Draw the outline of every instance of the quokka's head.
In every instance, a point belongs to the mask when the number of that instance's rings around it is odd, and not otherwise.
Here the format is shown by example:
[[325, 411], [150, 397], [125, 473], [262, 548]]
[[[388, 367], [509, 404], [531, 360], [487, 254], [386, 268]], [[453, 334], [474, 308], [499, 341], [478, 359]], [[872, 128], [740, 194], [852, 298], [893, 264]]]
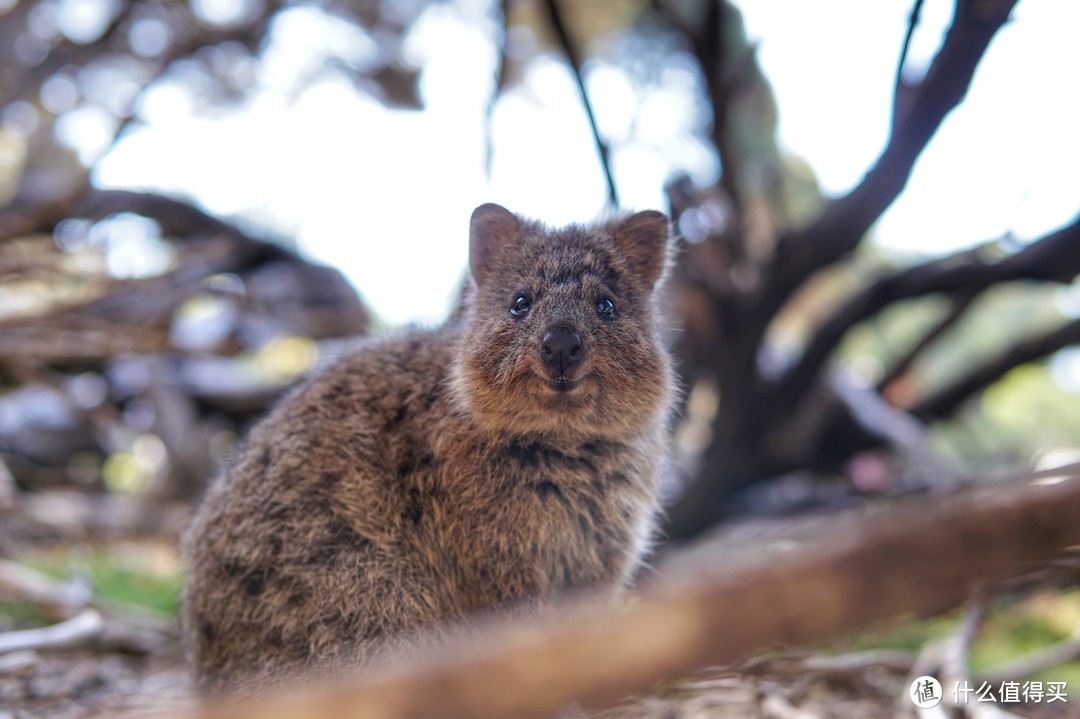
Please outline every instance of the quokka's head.
[[494, 431], [570, 436], [631, 436], [665, 418], [671, 394], [671, 367], [655, 326], [654, 291], [663, 277], [669, 254], [669, 222], [661, 212], [649, 211], [618, 217], [593, 225], [553, 229], [519, 217], [498, 205], [485, 204], [473, 211], [470, 235], [470, 283], [460, 343], [453, 369], [453, 389], [460, 404], [481, 426]]

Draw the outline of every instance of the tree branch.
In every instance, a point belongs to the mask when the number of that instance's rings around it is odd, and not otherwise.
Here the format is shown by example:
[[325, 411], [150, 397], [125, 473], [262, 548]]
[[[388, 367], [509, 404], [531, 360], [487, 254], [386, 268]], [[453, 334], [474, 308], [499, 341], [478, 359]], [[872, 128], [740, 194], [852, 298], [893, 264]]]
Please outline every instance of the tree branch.
[[285, 248], [251, 236], [229, 223], [209, 214], [187, 201], [152, 192], [92, 189], [84, 195], [70, 211], [70, 215], [96, 220], [119, 212], [132, 212], [155, 220], [166, 234], [180, 239], [211, 235], [224, 236], [242, 245], [251, 246], [267, 253], [282, 256], [290, 252]]
[[729, 70], [729, 66], [737, 64], [729, 56], [724, 15], [724, 9], [731, 11], [726, 0], [717, 0], [706, 3], [705, 16], [698, 29], [680, 17], [678, 9], [663, 0], [652, 0], [651, 7], [662, 16], [667, 23], [685, 37], [702, 73], [713, 118], [711, 137], [719, 157], [721, 168], [720, 185], [731, 204], [733, 213], [737, 217], [741, 217], [742, 195], [738, 180], [740, 174], [729, 132], [729, 114], [734, 93], [734, 73]]
[[604, 174], [607, 188], [609, 203], [614, 207], [620, 207], [613, 175], [610, 165], [609, 148], [600, 135], [590, 100], [584, 84], [581, 68], [581, 59], [571, 38], [557, 0], [544, 0], [543, 4], [547, 11], [553, 28], [566, 56], [582, 101]]
[[99, 219], [118, 212], [133, 212], [156, 220], [165, 235], [175, 239], [180, 251], [176, 267], [166, 274], [141, 279], [104, 281], [102, 290], [76, 304], [56, 305], [38, 314], [0, 321], [0, 357], [21, 358], [41, 362], [93, 361], [111, 357], [121, 352], [154, 353], [172, 350], [164, 321], [181, 301], [204, 289], [203, 279], [224, 272], [241, 273], [277, 260], [296, 265], [312, 275], [312, 282], [322, 290], [340, 287], [348, 307], [338, 300], [334, 312], [343, 319], [350, 313], [367, 316], [354, 291], [336, 270], [312, 265], [288, 248], [255, 237], [181, 200], [150, 193], [115, 190], [90, 190], [81, 201], [25, 215], [37, 219], [36, 231], [49, 231], [63, 216]]
[[909, 51], [912, 38], [919, 21], [922, 7], [924, 0], [915, 0], [909, 19], [908, 27], [904, 39], [898, 62], [894, 84], [893, 113], [893, 124], [895, 125], [897, 117], [903, 113], [906, 100], [906, 92], [910, 86], [903, 80], [903, 71]]
[[922, 353], [951, 328], [963, 317], [971, 306], [977, 293], [960, 293], [952, 298], [951, 304], [945, 315], [940, 319], [898, 360], [893, 364], [878, 383], [876, 388], [878, 393], [882, 393], [895, 381], [906, 373]]
[[798, 403], [812, 387], [822, 368], [845, 334], [855, 325], [900, 300], [936, 293], [971, 296], [997, 283], [1025, 279], [1069, 283], [1080, 271], [1080, 253], [1075, 250], [1080, 241], [1080, 217], [1073, 223], [1030, 244], [1019, 252], [1005, 259], [995, 261], [985, 258], [985, 252], [977, 250], [964, 252], [910, 268], [879, 280], [859, 292], [820, 326], [797, 364], [772, 385], [771, 393], [783, 398], [787, 406]]
[[815, 272], [851, 253], [873, 223], [896, 198], [905, 186], [915, 162], [947, 114], [960, 103], [966, 93], [978, 64], [995, 34], [1007, 20], [1016, 0], [957, 0], [956, 10], [942, 46], [923, 79], [911, 88], [911, 101], [897, 117], [892, 133], [882, 154], [857, 187], [844, 196], [830, 202], [817, 220], [802, 230], [783, 235], [778, 244], [764, 292], [762, 309], [769, 318], [787, 301], [793, 291]]
[[105, 627], [105, 620], [96, 609], [88, 608], [78, 615], [57, 624], [42, 628], [12, 631], [0, 634], [0, 654], [29, 649], [60, 648], [79, 644], [100, 636]]
[[489, 97], [485, 107], [483, 132], [484, 137], [485, 170], [490, 180], [494, 157], [493, 122], [494, 109], [498, 99], [508, 84], [507, 47], [509, 40], [509, 5], [508, 0], [501, 0], [497, 5], [496, 11], [499, 16], [500, 32], [495, 42], [496, 50], [495, 88]]
[[738, 178], [739, 174], [738, 164], [735, 160], [735, 151], [731, 143], [729, 116], [734, 93], [728, 63], [730, 57], [723, 10], [726, 3], [720, 0], [708, 3], [703, 33], [689, 33], [693, 49], [706, 80], [713, 117], [712, 138], [721, 162], [720, 184], [731, 203], [735, 214], [740, 217], [743, 200]]
[[951, 413], [959, 404], [996, 381], [1014, 367], [1043, 358], [1069, 345], [1080, 343], [1080, 319], [1068, 323], [1043, 336], [1026, 340], [979, 366], [968, 374], [934, 395], [918, 403], [910, 412], [924, 421], [938, 419]]
[[50, 229], [62, 219], [68, 216], [75, 205], [90, 189], [89, 172], [83, 172], [76, 184], [59, 195], [29, 206], [10, 208], [0, 211], [0, 244], [42, 229]]

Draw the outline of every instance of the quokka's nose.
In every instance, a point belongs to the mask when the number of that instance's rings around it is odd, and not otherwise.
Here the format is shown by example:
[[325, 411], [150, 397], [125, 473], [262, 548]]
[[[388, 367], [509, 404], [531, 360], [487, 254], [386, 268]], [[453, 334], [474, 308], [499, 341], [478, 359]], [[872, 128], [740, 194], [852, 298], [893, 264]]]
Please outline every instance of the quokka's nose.
[[566, 325], [558, 325], [549, 329], [543, 338], [540, 351], [541, 357], [546, 363], [559, 370], [561, 375], [567, 369], [581, 360], [583, 353], [581, 338], [574, 328]]

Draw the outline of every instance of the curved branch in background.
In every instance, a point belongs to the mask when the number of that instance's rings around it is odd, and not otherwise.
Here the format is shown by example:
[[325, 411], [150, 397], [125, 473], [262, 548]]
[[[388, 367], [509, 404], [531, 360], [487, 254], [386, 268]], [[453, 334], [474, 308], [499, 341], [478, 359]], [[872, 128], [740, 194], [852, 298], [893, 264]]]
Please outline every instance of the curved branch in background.
[[54, 227], [58, 222], [68, 216], [73, 208], [90, 190], [89, 172], [83, 172], [75, 184], [58, 195], [29, 206], [0, 210], [0, 244], [34, 232]]
[[503, 0], [496, 5], [500, 29], [494, 41], [496, 52], [496, 67], [495, 71], [496, 85], [488, 99], [485, 108], [483, 125], [484, 143], [484, 161], [485, 171], [490, 181], [494, 155], [493, 130], [493, 116], [496, 103], [508, 84], [509, 74], [507, 59], [507, 45], [509, 41], [509, 5], [508, 0]]
[[1080, 319], [1068, 323], [1045, 335], [1026, 340], [1010, 348], [996, 357], [977, 367], [968, 374], [932, 396], [923, 400], [911, 409], [911, 413], [926, 422], [949, 415], [959, 404], [996, 381], [1017, 366], [1043, 358], [1065, 347], [1080, 343]]
[[907, 31], [905, 35], [897, 66], [894, 84], [893, 111], [893, 124], [895, 125], [897, 117], [904, 113], [909, 85], [903, 80], [903, 71], [909, 51], [911, 42], [916, 28], [918, 24], [924, 0], [915, 0], [909, 19]]
[[608, 193], [608, 199], [612, 207], [619, 208], [619, 202], [613, 175], [610, 164], [609, 148], [600, 135], [592, 107], [584, 83], [581, 68], [581, 58], [570, 36], [557, 0], [544, 0], [543, 5], [547, 10], [552, 26], [565, 53], [583, 104], [604, 174]]
[[199, 235], [213, 235], [224, 236], [240, 244], [257, 248], [262, 252], [282, 256], [290, 252], [283, 247], [248, 235], [230, 223], [209, 214], [187, 201], [152, 192], [93, 189], [86, 193], [70, 210], [72, 216], [96, 220], [115, 213], [132, 212], [155, 220], [165, 234], [183, 239]]
[[103, 360], [121, 353], [158, 353], [171, 350], [167, 332], [160, 326], [181, 302], [205, 289], [204, 278], [221, 273], [241, 274], [276, 261], [286, 262], [308, 277], [313, 294], [305, 301], [328, 309], [347, 333], [360, 333], [369, 323], [368, 313], [353, 289], [336, 269], [310, 263], [286, 247], [254, 237], [184, 201], [162, 195], [134, 191], [89, 190], [82, 199], [63, 208], [48, 205], [48, 212], [31, 212], [24, 217], [41, 221], [31, 230], [49, 232], [58, 221], [66, 217], [103, 218], [114, 213], [131, 212], [156, 220], [164, 234], [174, 239], [182, 251], [176, 267], [166, 274], [142, 279], [111, 281], [102, 292], [74, 305], [61, 306], [33, 316], [0, 321], [0, 356], [42, 362]]
[[1080, 217], [1073, 223], [1030, 244], [1019, 252], [1005, 259], [991, 262], [983, 258], [978, 250], [964, 252], [910, 268], [876, 281], [858, 293], [839, 309], [815, 331], [814, 338], [797, 364], [773, 384], [770, 391], [790, 403], [796, 403], [811, 389], [822, 368], [843, 337], [855, 324], [868, 318], [897, 301], [937, 293], [964, 295], [980, 292], [997, 283], [1022, 279], [1069, 283], [1080, 271]]
[[782, 235], [769, 272], [770, 281], [763, 288], [762, 311], [771, 318], [802, 283], [818, 270], [841, 259], [854, 250], [874, 222], [895, 200], [906, 184], [915, 162], [948, 113], [960, 103], [967, 91], [977, 66], [994, 36], [1007, 20], [1017, 0], [957, 0], [954, 16], [941, 47], [923, 79], [910, 87], [910, 100], [898, 115], [885, 149], [874, 165], [855, 188], [846, 195], [830, 202], [818, 219], [804, 229]]
[[707, 3], [704, 20], [700, 24], [700, 28], [694, 27], [680, 18], [676, 9], [663, 0], [653, 0], [652, 7], [673, 27], [686, 37], [702, 73], [713, 119], [712, 123], [711, 138], [719, 156], [721, 167], [720, 185], [731, 203], [735, 216], [741, 216], [742, 196], [738, 181], [740, 173], [730, 135], [729, 116], [732, 101], [735, 94], [735, 73], [729, 66], [731, 60], [727, 45], [724, 11], [732, 9], [722, 0]]

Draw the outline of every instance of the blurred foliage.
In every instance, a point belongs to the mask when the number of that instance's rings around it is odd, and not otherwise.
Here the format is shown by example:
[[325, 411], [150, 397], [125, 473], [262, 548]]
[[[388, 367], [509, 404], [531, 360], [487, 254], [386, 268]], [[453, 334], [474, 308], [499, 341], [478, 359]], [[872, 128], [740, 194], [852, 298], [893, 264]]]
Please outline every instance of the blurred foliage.
[[[1001, 601], [991, 607], [980, 626], [970, 652], [970, 662], [974, 674], [990, 670], [1006, 662], [1069, 639], [1080, 625], [1080, 589], [1058, 592], [1040, 592], [1016, 602]], [[929, 642], [940, 642], [955, 634], [964, 617], [960, 611], [926, 620], [907, 622], [901, 625], [862, 634], [845, 643], [828, 647], [829, 652], [876, 649], [896, 649], [919, 653]], [[1080, 660], [1074, 660], [1036, 674], [1028, 679], [1046, 682], [1066, 682], [1072, 687], [1080, 686]]]
[[[1045, 458], [1048, 453], [1063, 449], [1062, 461], [1080, 460], [1075, 438], [1080, 437], [1080, 387], [1065, 387], [1046, 362], [1017, 366], [981, 394], [965, 403], [955, 415], [931, 426], [934, 441], [961, 466], [992, 466], [1007, 462], [1022, 465]], [[1068, 320], [1058, 301], [1060, 289], [1034, 283], [1011, 283], [987, 290], [945, 335], [929, 347], [891, 389], [889, 399], [902, 407], [909, 407], [968, 372], [974, 366], [1023, 339], [1045, 333]], [[897, 303], [848, 333], [836, 359], [864, 381], [873, 383], [949, 311], [947, 299], [933, 295]]]
[[944, 639], [954, 630], [961, 617], [955, 613], [924, 620], [914, 620], [892, 627], [868, 631], [855, 637], [844, 643], [833, 647], [834, 651], [859, 651], [879, 648], [901, 650], [916, 653], [929, 642]]
[[[988, 670], [1002, 663], [1067, 639], [1075, 634], [1080, 624], [1080, 590], [1075, 589], [1064, 592], [1036, 594], [1020, 603], [992, 613], [981, 629], [973, 648], [971, 660], [975, 671]], [[1035, 674], [1031, 679], [1045, 681], [1065, 681], [1072, 687], [1080, 687], [1080, 660], [1075, 660]]]
[[943, 449], [958, 459], [986, 466], [1000, 465], [1003, 459], [1019, 462], [1049, 460], [1058, 465], [1080, 460], [1080, 452], [1076, 447], [1076, 439], [1080, 434], [1080, 394], [1075, 390], [1065, 390], [1055, 379], [1049, 366], [1044, 364], [1018, 366], [952, 418], [935, 425], [934, 434]]

